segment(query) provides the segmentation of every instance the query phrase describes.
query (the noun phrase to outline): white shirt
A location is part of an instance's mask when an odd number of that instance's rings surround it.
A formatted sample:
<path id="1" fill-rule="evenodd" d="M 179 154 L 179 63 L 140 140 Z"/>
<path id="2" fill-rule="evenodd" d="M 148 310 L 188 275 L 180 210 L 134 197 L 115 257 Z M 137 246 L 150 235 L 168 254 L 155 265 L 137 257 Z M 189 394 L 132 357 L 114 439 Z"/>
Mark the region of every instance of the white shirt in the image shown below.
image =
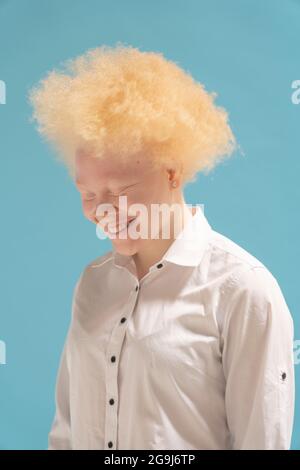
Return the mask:
<path id="1" fill-rule="evenodd" d="M 158 263 L 154 264 L 139 282 L 131 256 L 120 255 L 115 249 L 97 258 L 85 267 L 75 286 L 72 307 L 72 316 L 59 367 L 56 386 L 56 411 L 48 441 L 48 449 L 146 449 L 206 449 L 289 449 L 293 424 L 295 390 L 293 352 L 293 320 L 276 279 L 260 261 L 228 238 L 212 229 L 201 209 L 198 205 L 195 213 Z"/>

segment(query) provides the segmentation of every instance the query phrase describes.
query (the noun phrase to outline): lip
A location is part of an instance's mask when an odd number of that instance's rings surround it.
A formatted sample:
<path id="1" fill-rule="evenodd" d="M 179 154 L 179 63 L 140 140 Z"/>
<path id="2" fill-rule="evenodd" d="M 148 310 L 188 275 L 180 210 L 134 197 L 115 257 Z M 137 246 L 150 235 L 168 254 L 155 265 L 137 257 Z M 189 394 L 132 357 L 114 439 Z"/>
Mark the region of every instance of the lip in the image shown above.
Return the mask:
<path id="1" fill-rule="evenodd" d="M 135 216 L 134 218 L 128 219 L 128 221 L 126 225 L 125 223 L 117 225 L 118 230 L 116 232 L 114 227 L 113 230 L 112 230 L 108 228 L 107 230 L 110 235 L 117 235 L 123 231 L 128 228 L 129 224 L 134 220 L 137 218 Z"/>

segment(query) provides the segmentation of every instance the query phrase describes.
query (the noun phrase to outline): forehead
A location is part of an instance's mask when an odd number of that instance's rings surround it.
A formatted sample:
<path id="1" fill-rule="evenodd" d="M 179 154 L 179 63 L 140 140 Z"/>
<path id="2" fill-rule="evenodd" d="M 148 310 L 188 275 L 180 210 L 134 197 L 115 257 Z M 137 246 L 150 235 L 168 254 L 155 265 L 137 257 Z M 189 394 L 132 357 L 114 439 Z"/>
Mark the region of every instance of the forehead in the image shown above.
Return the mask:
<path id="1" fill-rule="evenodd" d="M 102 183 L 103 184 L 112 184 L 122 182 L 143 176 L 153 168 L 150 161 L 138 155 L 133 156 L 126 164 L 120 161 L 117 157 L 110 155 L 100 159 L 93 157 L 93 155 L 83 150 L 77 150 L 75 158 L 75 164 L 76 182 L 84 184 Z"/>

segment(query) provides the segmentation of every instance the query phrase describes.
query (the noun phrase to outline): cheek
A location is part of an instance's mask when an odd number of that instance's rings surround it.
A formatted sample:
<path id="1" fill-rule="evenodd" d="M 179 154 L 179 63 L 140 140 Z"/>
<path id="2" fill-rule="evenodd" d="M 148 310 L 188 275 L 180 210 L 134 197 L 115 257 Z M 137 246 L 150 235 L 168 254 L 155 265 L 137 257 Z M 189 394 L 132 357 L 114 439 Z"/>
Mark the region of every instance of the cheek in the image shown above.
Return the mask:
<path id="1" fill-rule="evenodd" d="M 94 202 L 92 201 L 86 201 L 82 200 L 82 208 L 84 216 L 90 220 L 94 221 L 94 217 L 96 212 L 96 207 Z"/>
<path id="2" fill-rule="evenodd" d="M 138 190 L 140 191 L 135 191 L 135 193 L 131 195 L 129 192 L 127 195 L 127 203 L 128 209 L 131 205 L 136 204 L 141 204 L 142 206 L 151 207 L 151 203 L 156 202 L 153 192 L 152 193 L 151 188 L 145 187 L 145 188 Z"/>

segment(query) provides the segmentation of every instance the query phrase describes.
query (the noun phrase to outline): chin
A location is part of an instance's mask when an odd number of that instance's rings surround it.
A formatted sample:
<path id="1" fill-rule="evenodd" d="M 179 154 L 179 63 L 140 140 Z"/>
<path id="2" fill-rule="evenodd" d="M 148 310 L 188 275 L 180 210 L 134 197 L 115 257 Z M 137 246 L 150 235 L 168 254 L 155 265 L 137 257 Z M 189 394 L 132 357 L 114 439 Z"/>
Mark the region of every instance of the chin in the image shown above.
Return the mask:
<path id="1" fill-rule="evenodd" d="M 131 256 L 137 253 L 138 249 L 136 245 L 135 240 L 129 240 L 114 240 L 113 243 L 114 247 L 118 253 L 129 256 Z"/>

